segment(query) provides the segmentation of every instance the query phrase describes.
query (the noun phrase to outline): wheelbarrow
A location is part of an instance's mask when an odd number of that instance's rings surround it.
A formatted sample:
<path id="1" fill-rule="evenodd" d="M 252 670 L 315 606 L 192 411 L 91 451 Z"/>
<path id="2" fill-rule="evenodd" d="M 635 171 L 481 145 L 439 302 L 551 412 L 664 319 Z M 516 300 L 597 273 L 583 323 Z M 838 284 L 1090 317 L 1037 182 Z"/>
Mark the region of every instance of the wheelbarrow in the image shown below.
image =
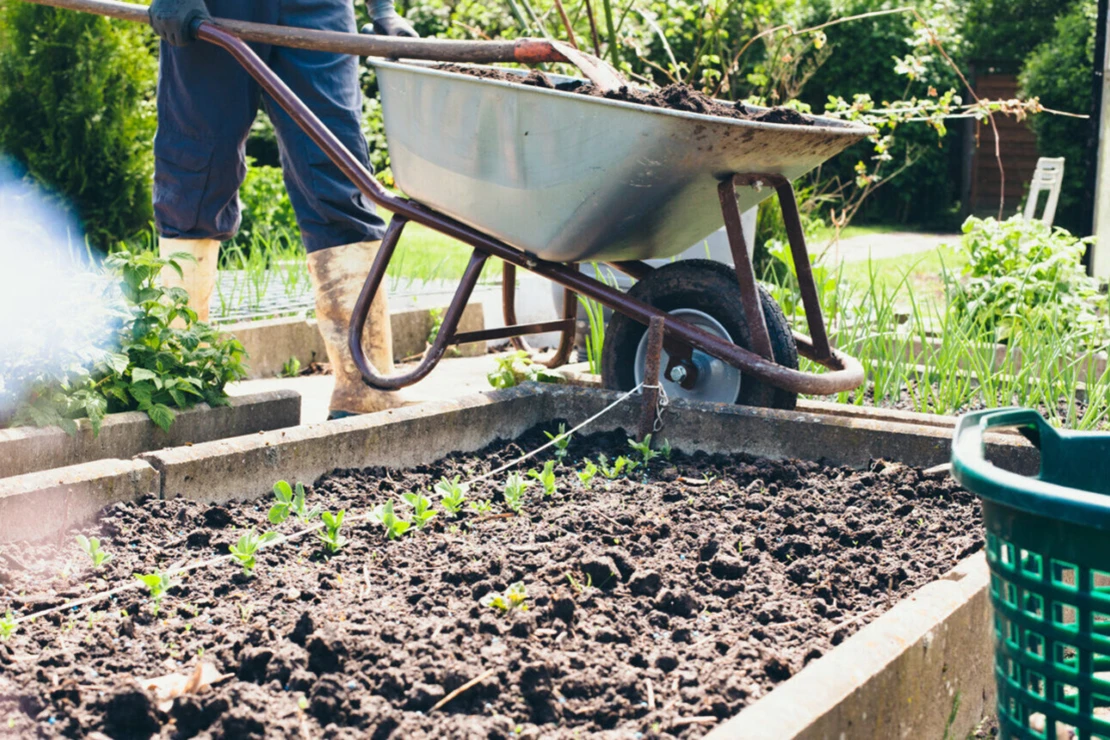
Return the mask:
<path id="1" fill-rule="evenodd" d="M 371 201 L 394 214 L 353 311 L 349 345 L 366 384 L 378 390 L 397 390 L 418 382 L 433 370 L 451 344 L 510 339 L 518 342 L 529 333 L 560 332 L 561 342 L 547 366 L 564 365 L 573 346 L 579 294 L 614 310 L 603 341 L 602 376 L 605 386 L 623 391 L 654 383 L 648 368 L 658 373 L 668 396 L 792 409 L 798 394 L 827 395 L 860 387 L 865 375 L 858 361 L 832 347 L 826 331 L 791 182 L 871 133 L 869 127 L 818 117 L 809 125 L 766 123 L 675 111 L 467 75 L 419 62 L 370 59 L 377 71 L 394 178 L 407 198 L 389 192 L 253 52 L 244 39 L 334 51 L 450 61 L 573 61 L 598 83 L 598 73 L 577 53 L 547 41 L 447 42 L 390 39 L 220 21 L 199 24 L 198 38 L 228 51 Z M 415 369 L 385 376 L 367 359 L 361 341 L 371 301 L 379 289 L 404 228 L 411 220 L 467 244 L 473 251 L 435 339 Z M 793 334 L 776 302 L 757 284 L 739 214 L 775 193 L 780 201 L 810 335 Z M 505 328 L 457 332 L 458 323 L 488 258 L 502 259 Z M 550 321 L 520 325 L 515 318 L 516 269 L 527 269 L 564 287 L 564 316 Z M 675 256 L 724 224 L 735 266 L 692 259 L 653 268 L 643 260 Z M 144 7 L 107 0 L 30 0 L 134 20 L 146 20 Z M 638 281 L 627 294 L 577 270 L 580 262 L 604 263 Z M 824 374 L 799 371 L 798 354 L 828 369 Z M 653 320 L 662 341 L 647 334 Z"/>

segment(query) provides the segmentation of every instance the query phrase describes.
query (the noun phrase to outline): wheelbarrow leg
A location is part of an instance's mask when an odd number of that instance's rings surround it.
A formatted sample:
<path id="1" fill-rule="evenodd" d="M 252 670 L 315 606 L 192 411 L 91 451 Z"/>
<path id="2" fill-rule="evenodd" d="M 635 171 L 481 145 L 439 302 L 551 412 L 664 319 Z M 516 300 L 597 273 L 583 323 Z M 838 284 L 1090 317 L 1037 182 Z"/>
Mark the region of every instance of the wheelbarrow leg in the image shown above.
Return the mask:
<path id="1" fill-rule="evenodd" d="M 774 360 L 770 337 L 762 307 L 752 261 L 741 224 L 741 216 L 737 200 L 734 178 L 729 178 L 719 184 L 718 191 L 727 234 L 734 262 L 734 268 L 738 279 L 744 311 L 751 334 L 751 348 L 758 355 L 768 360 Z"/>
<path id="2" fill-rule="evenodd" d="M 417 367 L 409 373 L 387 376 L 379 374 L 367 357 L 362 346 L 362 335 L 373 298 L 381 286 L 388 265 L 407 220 L 395 214 L 390 223 L 353 311 L 348 339 L 351 352 L 355 362 L 367 385 L 378 390 L 397 390 L 422 380 L 438 363 L 448 346 L 454 340 L 457 327 L 480 275 L 488 255 L 476 249 L 473 252 L 458 288 L 445 314 L 439 332 Z"/>
<path id="3" fill-rule="evenodd" d="M 559 344 L 554 355 L 542 364 L 549 368 L 557 368 L 567 363 L 573 348 L 576 332 L 574 323 L 577 319 L 577 294 L 569 289 L 564 289 L 564 301 L 563 320 L 572 322 L 561 329 Z M 516 266 L 506 262 L 503 265 L 502 288 L 502 303 L 504 322 L 507 326 L 517 325 L 515 306 L 516 289 Z M 534 351 L 522 335 L 515 335 L 509 339 L 513 347 L 518 350 L 533 353 Z"/>

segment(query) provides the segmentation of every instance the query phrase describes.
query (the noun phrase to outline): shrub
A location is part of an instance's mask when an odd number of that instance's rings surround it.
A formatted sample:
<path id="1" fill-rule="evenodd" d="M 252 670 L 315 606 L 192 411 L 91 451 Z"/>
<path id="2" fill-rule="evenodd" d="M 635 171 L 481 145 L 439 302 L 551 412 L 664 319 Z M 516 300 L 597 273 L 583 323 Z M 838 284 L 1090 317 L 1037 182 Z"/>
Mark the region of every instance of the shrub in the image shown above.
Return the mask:
<path id="1" fill-rule="evenodd" d="M 156 111 L 151 101 L 156 81 L 156 63 L 151 48 L 152 33 L 137 24 L 110 21 L 102 17 L 17 2 L 0 3 L 0 149 L 15 158 L 31 176 L 74 209 L 91 241 L 102 247 L 134 235 L 147 227 L 151 220 L 152 140 L 156 124 Z"/>
<path id="2" fill-rule="evenodd" d="M 249 168 L 239 194 L 242 206 L 242 221 L 236 240 L 248 245 L 256 238 L 268 239 L 279 233 L 299 233 L 295 213 L 286 191 L 281 167 L 258 165 L 253 161 L 249 161 Z"/>

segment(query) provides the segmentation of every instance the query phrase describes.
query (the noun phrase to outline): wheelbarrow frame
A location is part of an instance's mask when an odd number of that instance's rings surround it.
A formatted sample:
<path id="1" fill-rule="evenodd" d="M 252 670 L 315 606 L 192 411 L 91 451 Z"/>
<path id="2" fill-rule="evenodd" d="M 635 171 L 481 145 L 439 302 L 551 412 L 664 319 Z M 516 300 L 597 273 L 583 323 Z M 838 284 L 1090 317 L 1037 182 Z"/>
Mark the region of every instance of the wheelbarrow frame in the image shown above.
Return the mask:
<path id="1" fill-rule="evenodd" d="M 718 192 L 746 315 L 750 324 L 752 351 L 687 323 L 580 272 L 575 265 L 543 261 L 412 200 L 397 196 L 386 190 L 321 121 L 241 39 L 211 23 L 202 23 L 197 30 L 198 38 L 227 50 L 369 200 L 394 214 L 354 308 L 350 324 L 349 347 L 366 385 L 379 390 L 397 390 L 422 380 L 438 363 L 449 345 L 508 338 L 523 347 L 522 335 L 561 331 L 560 345 L 548 366 L 565 364 L 574 341 L 577 295 L 584 295 L 642 324 L 661 323 L 670 363 L 662 372 L 669 379 L 672 368 L 682 365 L 687 371 L 683 387 L 696 383 L 696 367 L 690 359 L 694 350 L 707 353 L 779 389 L 798 394 L 827 395 L 859 387 L 864 381 L 864 371 L 858 360 L 833 348 L 828 340 L 792 185 L 783 175 L 764 173 L 738 173 L 722 179 Z M 362 345 L 363 332 L 372 301 L 381 284 L 405 226 L 413 220 L 470 246 L 473 251 L 436 337 L 415 369 L 398 375 L 382 376 L 367 358 Z M 807 373 L 775 363 L 747 245 L 742 230 L 735 188 L 773 186 L 780 201 L 811 337 L 794 333 L 799 354 L 831 370 L 826 374 Z M 503 260 L 503 309 L 508 327 L 473 332 L 457 332 L 458 323 L 489 256 Z M 548 322 L 517 324 L 515 318 L 515 269 L 524 268 L 565 287 L 564 317 Z M 648 277 L 655 268 L 639 260 L 606 263 L 636 280 Z"/>

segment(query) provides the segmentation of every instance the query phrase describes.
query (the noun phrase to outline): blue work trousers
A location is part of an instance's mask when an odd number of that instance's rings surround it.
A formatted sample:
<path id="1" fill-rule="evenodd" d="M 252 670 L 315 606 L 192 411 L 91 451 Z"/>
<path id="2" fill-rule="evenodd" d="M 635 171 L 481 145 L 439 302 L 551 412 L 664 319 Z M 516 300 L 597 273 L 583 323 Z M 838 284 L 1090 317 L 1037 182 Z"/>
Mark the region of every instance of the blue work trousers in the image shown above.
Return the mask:
<path id="1" fill-rule="evenodd" d="M 241 221 L 238 191 L 246 172 L 245 144 L 260 103 L 264 106 L 276 130 L 285 182 L 307 249 L 311 251 L 383 237 L 384 225 L 373 206 L 293 121 L 225 50 L 200 41 L 184 48 L 162 42 L 157 96 L 158 128 L 154 144 L 156 162 L 153 194 L 156 227 L 165 237 L 231 239 Z M 361 133 L 362 99 L 358 76 L 358 59 L 354 56 L 253 44 L 252 48 L 363 163 L 369 167 L 366 141 Z M 206 0 L 212 16 L 280 25 L 349 32 L 357 30 L 352 0 Z"/>

